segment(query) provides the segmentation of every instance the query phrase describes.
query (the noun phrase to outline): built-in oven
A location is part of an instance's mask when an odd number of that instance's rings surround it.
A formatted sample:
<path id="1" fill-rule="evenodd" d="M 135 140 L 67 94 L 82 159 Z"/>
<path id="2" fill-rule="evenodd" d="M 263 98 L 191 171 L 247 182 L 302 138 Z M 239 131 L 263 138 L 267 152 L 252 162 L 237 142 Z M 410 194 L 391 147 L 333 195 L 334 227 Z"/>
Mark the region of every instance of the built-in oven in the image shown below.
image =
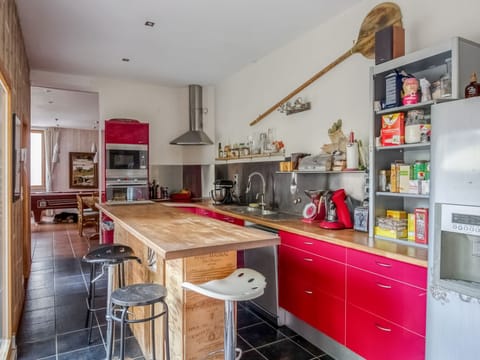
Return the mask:
<path id="1" fill-rule="evenodd" d="M 113 170 L 147 170 L 148 164 L 148 145 L 140 144 L 106 144 L 106 169 Z"/>
<path id="2" fill-rule="evenodd" d="M 148 180 L 146 177 L 141 179 L 133 178 L 123 178 L 107 179 L 106 186 L 106 198 L 107 202 L 112 203 L 125 203 L 145 201 L 149 201 L 149 191 Z"/>
<path id="3" fill-rule="evenodd" d="M 472 206 L 438 203 L 435 206 L 434 237 L 435 245 L 434 264 L 433 269 L 434 281 L 441 287 L 474 297 L 480 297 L 480 206 Z"/>

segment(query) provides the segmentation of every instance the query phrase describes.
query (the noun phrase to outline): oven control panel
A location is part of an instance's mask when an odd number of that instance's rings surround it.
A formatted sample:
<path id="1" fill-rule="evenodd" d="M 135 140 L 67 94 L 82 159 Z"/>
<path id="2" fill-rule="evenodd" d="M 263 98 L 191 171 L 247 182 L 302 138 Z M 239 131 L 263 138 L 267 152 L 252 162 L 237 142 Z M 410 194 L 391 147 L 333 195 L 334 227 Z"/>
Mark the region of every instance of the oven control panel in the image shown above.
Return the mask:
<path id="1" fill-rule="evenodd" d="M 441 230 L 457 233 L 480 236 L 480 207 L 448 204 L 442 204 L 441 217 Z"/>

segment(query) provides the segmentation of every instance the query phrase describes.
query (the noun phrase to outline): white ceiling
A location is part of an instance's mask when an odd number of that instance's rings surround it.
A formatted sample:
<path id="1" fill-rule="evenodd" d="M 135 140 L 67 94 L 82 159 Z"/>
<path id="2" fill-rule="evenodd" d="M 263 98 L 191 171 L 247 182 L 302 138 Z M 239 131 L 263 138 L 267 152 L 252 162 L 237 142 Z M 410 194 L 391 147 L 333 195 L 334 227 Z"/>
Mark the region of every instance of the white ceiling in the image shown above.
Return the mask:
<path id="1" fill-rule="evenodd" d="M 16 0 L 17 7 L 31 69 L 90 76 L 121 78 L 156 83 L 166 86 L 185 86 L 189 84 L 212 85 L 260 58 L 355 4 L 360 0 L 245 0 L 240 1 L 224 0 L 145 0 Z M 32 124 L 37 121 L 33 116 L 37 113 L 36 106 L 44 106 L 43 113 L 47 111 L 47 106 L 35 102 L 36 93 L 32 93 Z M 153 28 L 144 25 L 147 20 L 155 23 Z M 124 62 L 121 58 L 129 58 L 130 62 Z"/>

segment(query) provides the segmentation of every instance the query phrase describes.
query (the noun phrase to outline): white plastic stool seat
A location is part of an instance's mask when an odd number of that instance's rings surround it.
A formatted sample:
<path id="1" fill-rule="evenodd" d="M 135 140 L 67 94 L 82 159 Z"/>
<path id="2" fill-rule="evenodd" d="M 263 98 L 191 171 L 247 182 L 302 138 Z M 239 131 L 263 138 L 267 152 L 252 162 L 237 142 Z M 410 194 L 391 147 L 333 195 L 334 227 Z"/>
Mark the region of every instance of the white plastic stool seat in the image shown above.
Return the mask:
<path id="1" fill-rule="evenodd" d="M 181 285 L 183 287 L 209 297 L 221 300 L 240 301 L 244 301 L 253 299 L 263 295 L 266 284 L 265 277 L 261 274 L 254 270 L 246 268 L 241 268 L 236 270 L 228 276 L 222 279 L 214 280 L 201 284 L 196 285 L 189 282 L 185 282 Z"/>
<path id="2" fill-rule="evenodd" d="M 242 355 L 241 349 L 236 349 L 235 323 L 234 316 L 234 301 L 244 301 L 253 299 L 263 295 L 266 284 L 265 276 L 254 270 L 246 268 L 241 268 L 236 270 L 228 276 L 222 279 L 209 281 L 202 284 L 193 284 L 189 282 L 182 283 L 182 287 L 212 298 L 225 301 L 225 318 L 224 347 L 223 351 L 225 360 L 239 360 Z M 218 351 L 208 354 L 213 355 Z"/>

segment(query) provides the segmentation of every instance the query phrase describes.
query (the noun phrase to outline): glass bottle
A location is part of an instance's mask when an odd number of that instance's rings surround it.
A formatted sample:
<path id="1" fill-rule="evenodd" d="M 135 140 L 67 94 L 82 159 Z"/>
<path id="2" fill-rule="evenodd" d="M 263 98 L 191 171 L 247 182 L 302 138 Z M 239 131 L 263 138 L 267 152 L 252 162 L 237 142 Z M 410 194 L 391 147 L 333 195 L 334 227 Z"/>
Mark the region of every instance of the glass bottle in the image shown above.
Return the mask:
<path id="1" fill-rule="evenodd" d="M 477 76 L 475 72 L 473 72 L 470 79 L 470 83 L 466 86 L 465 91 L 465 98 L 473 97 L 478 96 L 480 95 L 480 85 L 477 81 Z"/>

